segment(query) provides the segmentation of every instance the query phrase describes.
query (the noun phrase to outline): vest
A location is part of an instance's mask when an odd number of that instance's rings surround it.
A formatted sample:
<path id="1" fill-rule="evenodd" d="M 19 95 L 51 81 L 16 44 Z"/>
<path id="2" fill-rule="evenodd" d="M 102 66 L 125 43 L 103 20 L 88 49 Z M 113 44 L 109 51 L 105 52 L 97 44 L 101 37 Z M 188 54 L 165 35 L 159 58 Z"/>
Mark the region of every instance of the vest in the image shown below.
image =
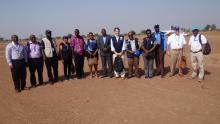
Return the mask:
<path id="1" fill-rule="evenodd" d="M 64 60 L 71 60 L 72 58 L 72 50 L 69 43 L 67 45 L 63 43 L 62 44 L 61 43 L 62 47 L 61 53 Z"/>
<path id="2" fill-rule="evenodd" d="M 143 44 L 145 48 L 145 49 L 150 50 L 152 48 L 153 48 L 155 40 L 157 40 L 153 37 L 151 37 L 148 41 L 145 37 L 144 39 Z M 149 59 L 151 58 L 152 60 L 155 56 L 155 51 L 154 50 L 152 51 L 146 55 L 144 56 Z"/>
<path id="3" fill-rule="evenodd" d="M 90 42 L 90 40 L 87 40 L 87 49 L 90 51 L 96 51 L 98 49 L 97 42 Z"/>
<path id="4" fill-rule="evenodd" d="M 119 53 L 122 51 L 123 44 L 124 40 L 124 36 L 119 36 L 119 38 L 118 42 L 115 36 L 112 37 L 113 45 L 114 47 L 116 52 Z"/>
<path id="5" fill-rule="evenodd" d="M 54 44 L 50 44 L 52 43 L 46 38 L 43 38 L 42 41 L 44 42 L 45 50 L 44 48 L 45 55 L 46 57 L 51 58 L 53 57 L 55 51 L 56 54 L 56 52 Z"/>
<path id="6" fill-rule="evenodd" d="M 160 44 L 158 44 L 158 47 L 162 50 L 164 51 L 164 40 L 165 42 L 164 35 L 166 35 L 162 32 L 160 32 Z M 153 36 L 155 36 L 155 33 L 153 33 Z"/>
<path id="7" fill-rule="evenodd" d="M 155 41 L 155 38 L 150 38 L 148 41 L 147 38 L 144 38 L 143 44 L 145 48 L 145 49 L 149 50 L 154 47 L 153 46 L 153 45 Z"/>
<path id="8" fill-rule="evenodd" d="M 132 51 L 131 44 L 129 40 L 126 40 L 127 50 Z M 135 40 L 135 44 L 136 50 L 140 48 L 139 47 L 138 41 Z M 130 53 L 130 55 L 127 51 L 127 57 L 129 58 L 133 58 L 134 56 L 134 55 Z"/>

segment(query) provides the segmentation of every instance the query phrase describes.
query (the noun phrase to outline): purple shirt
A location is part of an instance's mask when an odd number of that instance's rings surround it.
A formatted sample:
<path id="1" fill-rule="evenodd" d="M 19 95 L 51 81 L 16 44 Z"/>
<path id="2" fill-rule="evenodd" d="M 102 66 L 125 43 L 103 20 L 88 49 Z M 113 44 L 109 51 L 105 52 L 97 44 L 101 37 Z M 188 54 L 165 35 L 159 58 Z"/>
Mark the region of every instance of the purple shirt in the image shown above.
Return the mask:
<path id="1" fill-rule="evenodd" d="M 28 58 L 38 58 L 42 57 L 41 46 L 39 42 L 34 43 L 31 41 L 29 41 L 27 46 L 28 50 Z"/>
<path id="2" fill-rule="evenodd" d="M 76 38 L 78 37 L 73 37 L 71 41 L 71 46 L 73 50 L 74 53 L 79 55 L 83 55 L 85 42 L 84 41 L 83 37 L 79 36 L 81 37 Z"/>

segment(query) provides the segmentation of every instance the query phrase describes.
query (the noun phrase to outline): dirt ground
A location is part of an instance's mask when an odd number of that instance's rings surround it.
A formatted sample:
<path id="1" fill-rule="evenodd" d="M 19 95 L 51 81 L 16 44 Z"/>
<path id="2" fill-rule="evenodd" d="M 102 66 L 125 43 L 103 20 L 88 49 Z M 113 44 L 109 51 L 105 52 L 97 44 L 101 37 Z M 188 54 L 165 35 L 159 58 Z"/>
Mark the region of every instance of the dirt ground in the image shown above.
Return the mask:
<path id="1" fill-rule="evenodd" d="M 220 32 L 205 33 L 213 48 L 212 54 L 208 56 L 205 56 L 205 65 L 206 73 L 205 82 L 199 83 L 195 80 L 188 80 L 187 78 L 191 73 L 191 71 L 187 72 L 185 77 L 180 77 L 176 76 L 171 78 L 167 76 L 163 79 L 159 77 L 154 77 L 153 79 L 135 78 L 123 80 L 122 79 L 106 78 L 105 79 L 97 78 L 88 78 L 80 80 L 75 79 L 71 81 L 61 81 L 53 85 L 40 86 L 34 89 L 24 91 L 18 94 L 14 92 L 13 85 L 9 69 L 4 56 L 5 44 L 0 45 L 0 113 L 0 124 L 85 124 L 220 124 L 220 37 Z M 62 64 L 59 62 L 59 75 L 63 76 Z M 169 57 L 166 56 L 166 70 L 169 71 Z M 143 59 L 141 58 L 140 68 L 143 69 Z M 88 72 L 88 67 L 85 60 L 85 71 Z M 27 86 L 30 86 L 28 73 L 27 80 Z M 44 81 L 48 80 L 44 70 Z M 188 58 L 188 66 L 190 69 L 191 66 Z"/>

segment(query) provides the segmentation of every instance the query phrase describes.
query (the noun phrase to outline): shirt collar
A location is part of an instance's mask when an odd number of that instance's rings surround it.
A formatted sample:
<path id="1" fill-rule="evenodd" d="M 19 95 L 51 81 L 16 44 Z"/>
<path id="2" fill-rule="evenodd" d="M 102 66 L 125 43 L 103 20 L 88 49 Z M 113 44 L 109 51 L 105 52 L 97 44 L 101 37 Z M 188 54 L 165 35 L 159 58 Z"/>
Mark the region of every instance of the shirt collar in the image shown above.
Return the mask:
<path id="1" fill-rule="evenodd" d="M 133 41 L 131 42 L 135 41 L 135 39 L 131 40 L 132 39 L 128 39 L 128 41 Z"/>
<path id="2" fill-rule="evenodd" d="M 13 42 L 12 40 L 12 45 L 19 45 L 19 43 L 15 44 L 14 40 Z"/>

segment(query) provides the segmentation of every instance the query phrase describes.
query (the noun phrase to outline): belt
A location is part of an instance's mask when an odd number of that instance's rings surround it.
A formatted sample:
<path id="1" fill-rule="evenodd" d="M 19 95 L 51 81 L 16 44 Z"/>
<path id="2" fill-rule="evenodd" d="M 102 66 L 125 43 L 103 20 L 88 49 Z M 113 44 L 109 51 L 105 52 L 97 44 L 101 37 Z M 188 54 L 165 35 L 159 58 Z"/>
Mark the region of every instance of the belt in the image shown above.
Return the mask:
<path id="1" fill-rule="evenodd" d="M 12 59 L 12 61 L 24 61 L 26 59 Z"/>
<path id="2" fill-rule="evenodd" d="M 193 51 L 191 50 L 192 53 L 198 53 L 203 51 L 201 50 L 197 51 Z"/>
<path id="3" fill-rule="evenodd" d="M 179 51 L 183 49 L 181 49 L 171 49 L 174 51 Z"/>

